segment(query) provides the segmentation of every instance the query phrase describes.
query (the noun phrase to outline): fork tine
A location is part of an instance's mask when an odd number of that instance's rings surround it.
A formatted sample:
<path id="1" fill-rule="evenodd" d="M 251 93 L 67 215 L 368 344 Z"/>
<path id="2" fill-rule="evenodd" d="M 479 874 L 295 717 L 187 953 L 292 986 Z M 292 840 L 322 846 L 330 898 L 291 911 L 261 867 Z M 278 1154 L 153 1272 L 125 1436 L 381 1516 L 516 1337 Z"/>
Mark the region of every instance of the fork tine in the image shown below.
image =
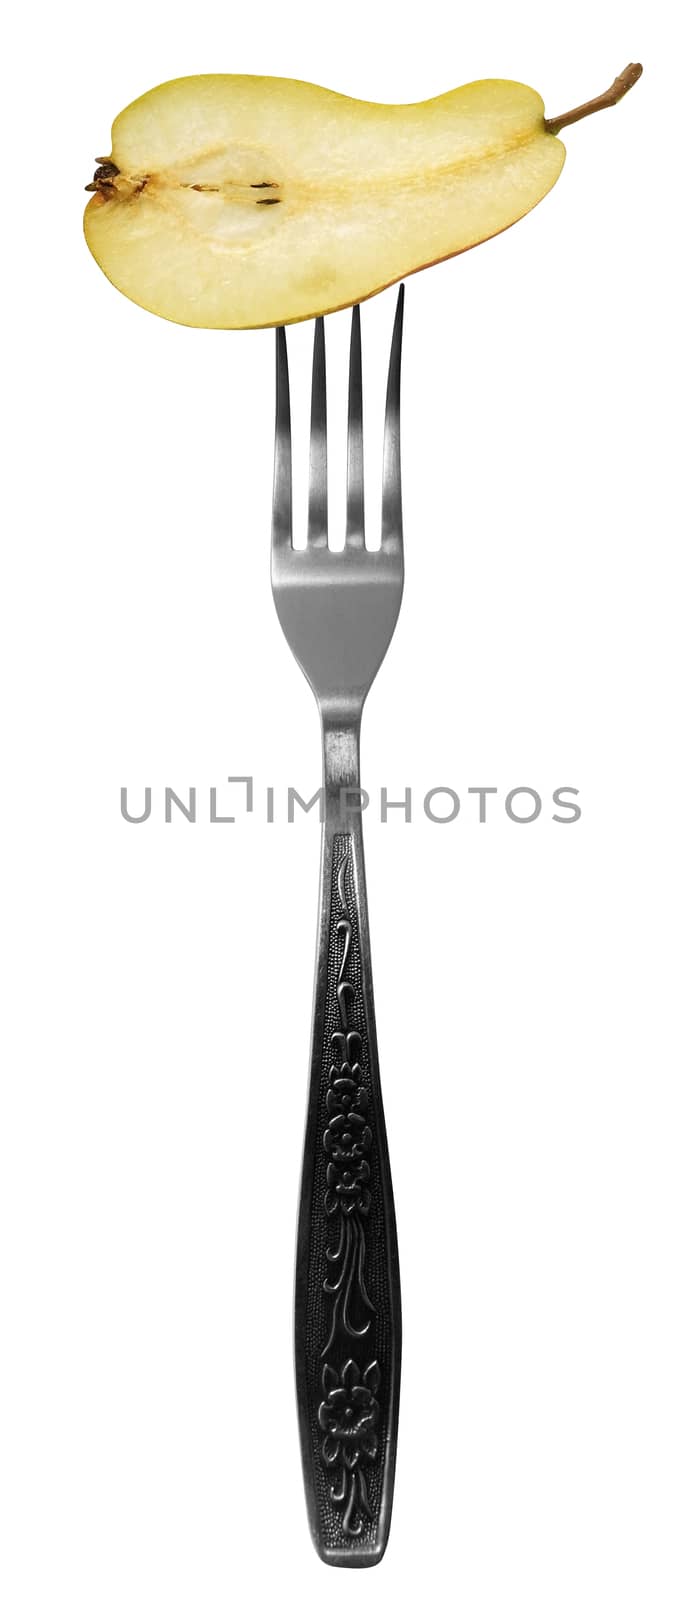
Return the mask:
<path id="1" fill-rule="evenodd" d="M 359 305 L 353 307 L 351 332 L 348 395 L 347 468 L 346 547 L 364 549 L 364 529 L 365 525 L 364 500 L 363 421 L 361 333 Z"/>
<path id="2" fill-rule="evenodd" d="M 400 284 L 393 330 L 387 385 L 384 438 L 382 516 L 382 546 L 402 554 L 402 503 L 400 437 L 400 392 L 404 297 L 404 284 Z"/>
<path id="3" fill-rule="evenodd" d="M 327 545 L 328 523 L 327 433 L 326 370 L 324 318 L 316 318 L 314 340 L 311 406 L 308 505 L 308 545 L 313 548 Z"/>
<path id="4" fill-rule="evenodd" d="M 290 393 L 285 327 L 276 328 L 276 407 L 272 520 L 272 547 L 274 551 L 290 547 L 292 538 L 292 473 L 291 450 Z"/>

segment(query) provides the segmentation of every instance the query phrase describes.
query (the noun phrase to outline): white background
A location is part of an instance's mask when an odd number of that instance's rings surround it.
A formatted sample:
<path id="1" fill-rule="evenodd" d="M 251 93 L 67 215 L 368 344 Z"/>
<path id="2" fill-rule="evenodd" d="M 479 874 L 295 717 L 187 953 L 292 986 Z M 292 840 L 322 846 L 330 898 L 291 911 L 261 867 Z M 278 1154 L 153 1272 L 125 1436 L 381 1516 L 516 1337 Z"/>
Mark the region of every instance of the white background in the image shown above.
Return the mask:
<path id="1" fill-rule="evenodd" d="M 227 1596 L 432 1593 L 482 1600 L 684 1600 L 692 1595 L 692 1194 L 689 557 L 683 230 L 689 175 L 674 164 L 690 138 L 686 44 L 663 8 L 632 4 L 427 6 L 419 13 L 369 5 L 143 5 L 124 0 L 105 14 L 84 3 L 27 12 L 6 29 L 3 159 L 8 534 L 4 594 L 4 1015 L 2 1311 L 3 1594 L 9 1600 L 218 1600 Z M 274 617 L 268 574 L 273 335 L 194 332 L 144 314 L 110 288 L 82 243 L 83 190 L 119 109 L 158 81 L 190 72 L 245 71 L 302 77 L 366 99 L 417 100 L 480 76 L 511 76 L 539 88 L 551 114 L 602 90 L 630 58 L 645 61 L 644 79 L 620 107 L 566 132 L 567 165 L 556 189 L 521 225 L 476 251 L 412 279 L 407 287 L 403 391 L 407 580 L 399 629 L 366 711 L 362 757 L 366 788 L 414 789 L 414 823 L 365 821 L 381 1061 L 400 1229 L 404 1327 L 400 1444 L 390 1549 L 375 1573 L 334 1574 L 317 1563 L 306 1528 L 294 1410 L 291 1316 L 295 1213 L 305 1100 L 318 861 L 316 817 L 267 826 L 260 811 L 224 827 L 205 820 L 211 783 L 224 810 L 230 773 L 311 794 L 319 782 L 318 718 Z M 363 312 L 373 510 L 393 292 Z M 498 787 L 485 828 L 470 798 L 449 827 L 425 821 L 421 797 L 433 785 Z M 329 321 L 334 493 L 339 498 L 348 316 Z M 519 783 L 537 787 L 546 805 L 532 827 L 508 821 L 502 795 Z M 163 785 L 197 786 L 201 820 L 164 822 Z M 551 790 L 561 783 L 579 787 L 584 816 L 569 828 L 552 822 Z M 310 328 L 290 333 L 297 411 L 305 414 Z M 151 821 L 129 827 L 118 813 L 124 783 L 134 803 L 152 785 Z"/>

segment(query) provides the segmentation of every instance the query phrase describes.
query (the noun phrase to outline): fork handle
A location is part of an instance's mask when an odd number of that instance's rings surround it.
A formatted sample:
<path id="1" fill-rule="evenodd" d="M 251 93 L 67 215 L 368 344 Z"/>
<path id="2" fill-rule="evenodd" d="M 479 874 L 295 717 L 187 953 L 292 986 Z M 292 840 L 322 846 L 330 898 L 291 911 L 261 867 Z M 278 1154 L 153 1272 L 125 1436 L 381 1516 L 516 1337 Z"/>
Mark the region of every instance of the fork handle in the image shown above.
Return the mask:
<path id="1" fill-rule="evenodd" d="M 359 791 L 359 724 L 324 729 L 324 818 L 309 1093 L 298 1224 L 295 1314 L 295 1361 L 300 1435 L 309 1523 L 318 1555 L 331 1566 L 373 1566 L 383 1556 L 390 1526 L 397 1434 L 401 1352 L 401 1310 L 395 1215 L 379 1075 L 370 955 L 361 813 L 354 805 Z"/>

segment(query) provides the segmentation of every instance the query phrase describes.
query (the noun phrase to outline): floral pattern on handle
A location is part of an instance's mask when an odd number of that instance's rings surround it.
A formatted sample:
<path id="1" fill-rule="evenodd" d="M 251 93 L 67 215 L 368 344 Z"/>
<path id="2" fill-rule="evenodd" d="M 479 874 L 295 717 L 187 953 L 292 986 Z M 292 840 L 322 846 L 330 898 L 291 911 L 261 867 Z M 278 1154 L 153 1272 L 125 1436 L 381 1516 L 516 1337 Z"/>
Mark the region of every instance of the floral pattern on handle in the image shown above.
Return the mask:
<path id="1" fill-rule="evenodd" d="M 370 1519 L 374 1515 L 369 1502 L 364 1466 L 376 1457 L 378 1446 L 376 1429 L 379 1413 L 379 1404 L 375 1397 L 381 1379 L 378 1364 L 374 1359 L 365 1369 L 363 1378 L 355 1361 L 350 1358 L 344 1364 L 339 1374 L 327 1364 L 323 1367 L 322 1382 L 324 1398 L 320 1405 L 318 1415 L 319 1425 L 326 1435 L 322 1448 L 323 1459 L 329 1468 L 340 1467 L 341 1475 L 337 1484 L 331 1487 L 332 1502 L 345 1508 L 341 1524 L 345 1533 L 357 1536 L 363 1531 L 363 1514 Z"/>
<path id="2" fill-rule="evenodd" d="M 329 1331 L 320 1356 L 323 1361 L 318 1423 L 324 1435 L 321 1454 L 327 1470 L 338 1475 L 330 1490 L 332 1502 L 342 1510 L 342 1529 L 348 1537 L 358 1537 L 363 1531 L 365 1518 L 373 1518 L 365 1472 L 378 1454 L 379 1403 L 376 1396 L 382 1376 L 375 1358 L 363 1365 L 363 1344 L 371 1330 L 375 1311 L 366 1286 L 366 1237 L 364 1225 L 372 1205 L 370 1155 L 373 1139 L 368 1119 L 369 1105 L 361 1067 L 362 1036 L 351 1024 L 356 996 L 349 968 L 356 944 L 349 908 L 346 883 L 351 857 L 350 839 L 335 840 L 335 847 L 344 850 L 338 864 L 334 915 L 338 960 L 336 996 L 340 1027 L 330 1035 L 330 1046 L 336 1057 L 330 1068 L 325 1107 L 328 1118 L 322 1140 L 326 1159 L 324 1205 L 329 1218 L 335 1218 L 338 1229 L 326 1248 L 328 1268 L 322 1287 L 332 1306 Z M 326 1359 L 336 1350 L 350 1351 L 338 1369 Z"/>

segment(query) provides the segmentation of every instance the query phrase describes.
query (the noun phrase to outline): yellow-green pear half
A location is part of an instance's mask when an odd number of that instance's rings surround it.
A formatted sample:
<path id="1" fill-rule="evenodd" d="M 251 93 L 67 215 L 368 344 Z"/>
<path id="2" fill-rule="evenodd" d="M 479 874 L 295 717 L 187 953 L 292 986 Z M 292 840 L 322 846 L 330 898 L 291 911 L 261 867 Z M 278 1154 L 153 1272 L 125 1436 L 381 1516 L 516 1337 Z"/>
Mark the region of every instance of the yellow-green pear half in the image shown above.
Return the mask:
<path id="1" fill-rule="evenodd" d="M 85 234 L 91 252 L 111 282 L 138 305 L 175 322 L 205 328 L 247 328 L 288 323 L 320 315 L 363 300 L 406 275 L 465 250 L 508 228 L 539 202 L 559 177 L 566 151 L 556 135 L 561 127 L 620 99 L 642 71 L 634 64 L 602 96 L 560 117 L 546 120 L 540 95 L 519 83 L 494 79 L 476 82 L 416 105 L 382 105 L 358 101 L 301 81 L 257 76 L 209 75 L 177 79 L 155 88 L 128 106 L 113 123 L 111 155 L 99 159 L 85 215 Z"/>

